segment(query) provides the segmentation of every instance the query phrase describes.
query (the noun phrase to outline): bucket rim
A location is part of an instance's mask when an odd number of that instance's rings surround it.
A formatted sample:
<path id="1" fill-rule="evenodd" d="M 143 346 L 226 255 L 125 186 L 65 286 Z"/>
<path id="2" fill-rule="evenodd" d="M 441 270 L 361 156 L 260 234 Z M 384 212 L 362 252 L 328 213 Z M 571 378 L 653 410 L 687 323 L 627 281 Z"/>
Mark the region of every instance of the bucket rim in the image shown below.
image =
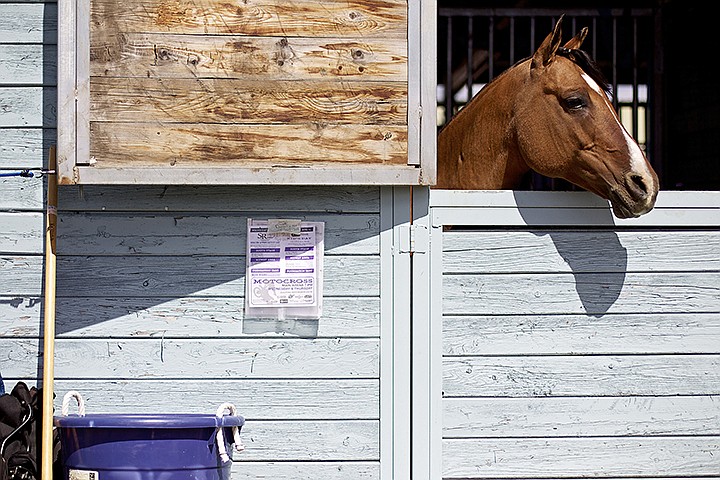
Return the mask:
<path id="1" fill-rule="evenodd" d="M 69 428 L 160 428 L 164 429 L 177 428 L 206 428 L 229 427 L 242 427 L 245 421 L 243 417 L 238 415 L 227 415 L 220 417 L 208 414 L 192 414 L 188 413 L 164 414 L 130 413 L 132 414 L 89 414 L 82 416 L 77 415 L 59 416 L 54 417 L 55 426 Z"/>

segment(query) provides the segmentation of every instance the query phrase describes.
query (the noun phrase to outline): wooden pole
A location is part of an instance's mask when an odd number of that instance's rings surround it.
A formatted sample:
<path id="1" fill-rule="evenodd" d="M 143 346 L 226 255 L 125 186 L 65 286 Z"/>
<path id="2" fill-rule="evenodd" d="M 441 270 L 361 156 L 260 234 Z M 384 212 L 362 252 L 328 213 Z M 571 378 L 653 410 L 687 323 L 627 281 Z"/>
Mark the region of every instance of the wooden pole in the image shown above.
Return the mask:
<path id="1" fill-rule="evenodd" d="M 53 454 L 54 446 L 53 442 L 54 390 L 54 362 L 55 328 L 56 266 L 57 195 L 57 183 L 55 146 L 51 146 L 49 154 L 47 180 L 47 201 L 45 219 L 45 270 L 44 293 L 44 327 L 42 411 L 41 480 L 53 480 Z"/>

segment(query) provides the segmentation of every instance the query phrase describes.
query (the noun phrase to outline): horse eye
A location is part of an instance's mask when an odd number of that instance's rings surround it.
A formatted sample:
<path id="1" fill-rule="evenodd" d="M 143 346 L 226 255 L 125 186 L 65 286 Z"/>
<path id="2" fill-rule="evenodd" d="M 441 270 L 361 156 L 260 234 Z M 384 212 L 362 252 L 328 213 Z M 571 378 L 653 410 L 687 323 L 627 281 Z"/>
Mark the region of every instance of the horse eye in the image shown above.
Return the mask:
<path id="1" fill-rule="evenodd" d="M 564 99 L 565 106 L 569 110 L 580 110 L 586 106 L 585 100 L 581 97 L 577 96 L 573 96 Z"/>

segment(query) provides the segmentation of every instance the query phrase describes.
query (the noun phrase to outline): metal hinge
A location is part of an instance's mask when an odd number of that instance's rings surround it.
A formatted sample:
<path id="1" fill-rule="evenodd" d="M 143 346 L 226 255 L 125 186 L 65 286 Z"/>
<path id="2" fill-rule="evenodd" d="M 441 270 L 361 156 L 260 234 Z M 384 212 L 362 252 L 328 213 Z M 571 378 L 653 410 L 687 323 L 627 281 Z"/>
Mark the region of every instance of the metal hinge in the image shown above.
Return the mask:
<path id="1" fill-rule="evenodd" d="M 401 225 L 399 228 L 399 244 L 398 253 L 427 253 L 429 244 L 428 228 L 424 225 L 412 224 L 410 225 Z"/>

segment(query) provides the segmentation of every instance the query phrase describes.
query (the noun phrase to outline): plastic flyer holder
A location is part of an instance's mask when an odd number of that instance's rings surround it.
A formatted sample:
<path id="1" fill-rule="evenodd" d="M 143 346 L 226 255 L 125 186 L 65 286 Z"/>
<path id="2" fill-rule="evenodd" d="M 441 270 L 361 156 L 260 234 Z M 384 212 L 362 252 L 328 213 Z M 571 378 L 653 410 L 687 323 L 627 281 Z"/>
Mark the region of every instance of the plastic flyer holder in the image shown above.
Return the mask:
<path id="1" fill-rule="evenodd" d="M 324 222 L 309 222 L 293 219 L 272 219 L 264 220 L 248 219 L 245 313 L 246 318 L 291 319 L 319 319 L 322 313 L 324 238 Z"/>

